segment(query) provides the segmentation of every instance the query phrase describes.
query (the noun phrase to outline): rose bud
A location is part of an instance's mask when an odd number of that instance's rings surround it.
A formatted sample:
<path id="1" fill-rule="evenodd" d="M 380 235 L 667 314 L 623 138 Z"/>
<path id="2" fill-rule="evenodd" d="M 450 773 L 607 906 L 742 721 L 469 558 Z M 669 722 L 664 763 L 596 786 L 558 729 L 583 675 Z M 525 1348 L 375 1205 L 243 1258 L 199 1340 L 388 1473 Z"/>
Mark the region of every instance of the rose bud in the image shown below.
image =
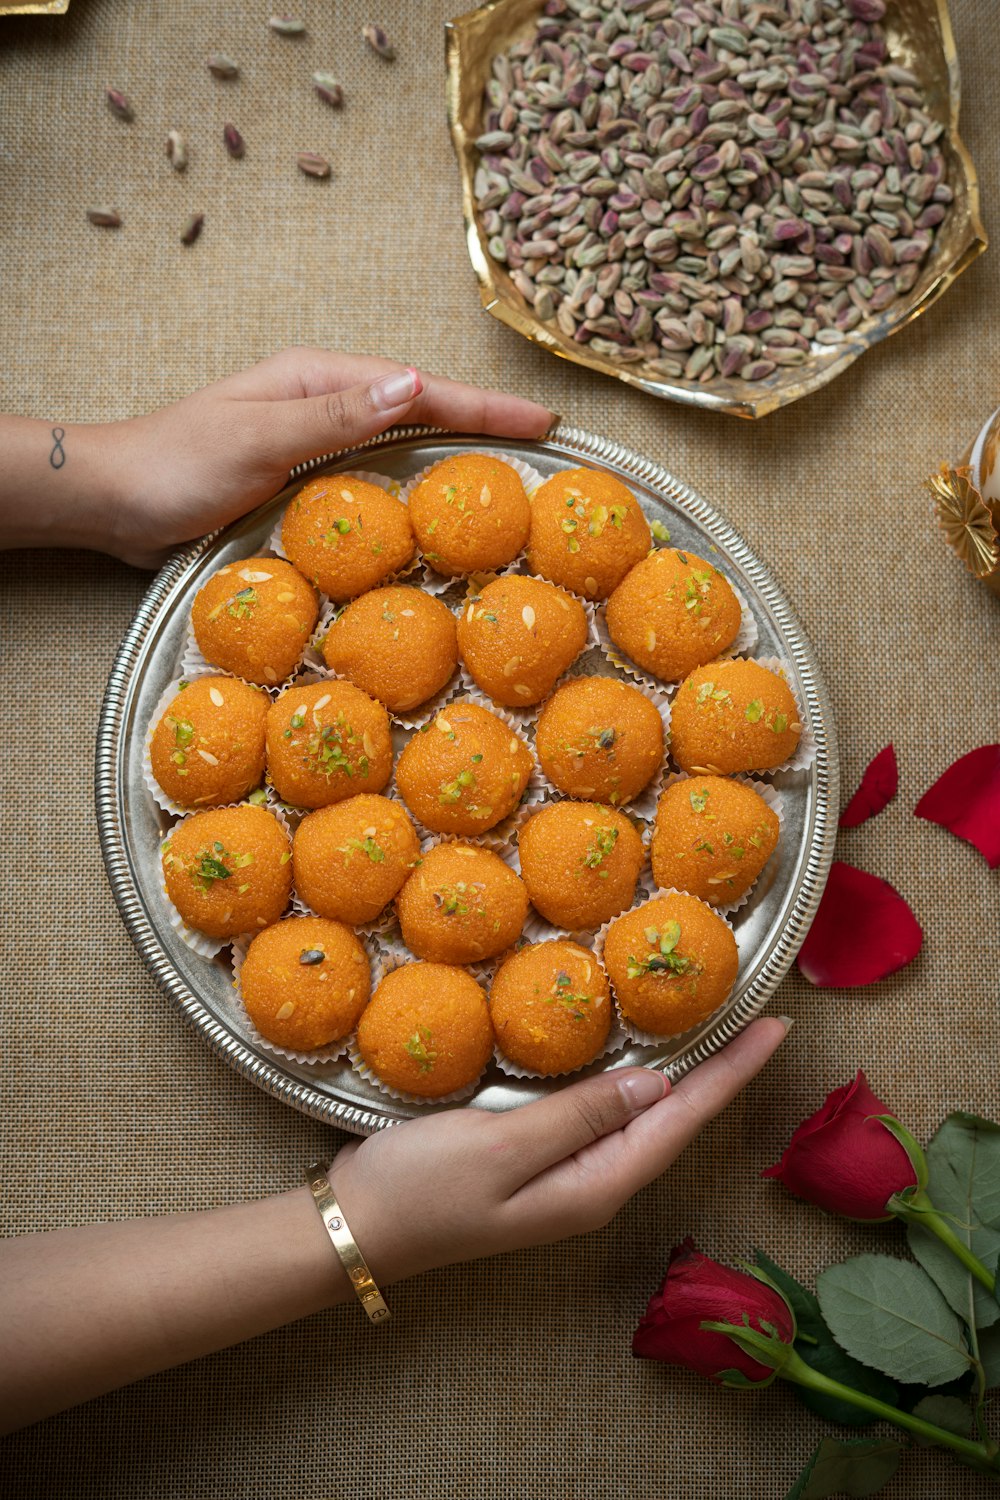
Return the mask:
<path id="1" fill-rule="evenodd" d="M 653 1295 L 632 1339 L 632 1355 L 680 1365 L 721 1383 L 724 1372 L 736 1371 L 749 1383 L 765 1383 L 773 1377 L 775 1370 L 753 1358 L 725 1333 L 702 1327 L 705 1322 L 725 1322 L 773 1336 L 790 1345 L 795 1337 L 795 1323 L 789 1306 L 776 1290 L 751 1276 L 728 1268 L 699 1253 L 690 1237 L 671 1252 L 667 1274 L 659 1290 Z"/>
<path id="2" fill-rule="evenodd" d="M 918 1184 L 918 1173 L 909 1153 L 892 1132 L 878 1117 L 889 1115 L 889 1110 L 871 1091 L 860 1069 L 853 1083 L 831 1091 L 821 1109 L 797 1128 L 779 1163 L 765 1170 L 761 1176 L 778 1178 L 793 1194 L 824 1209 L 858 1221 L 884 1221 L 894 1216 L 885 1207 L 892 1196 Z"/>

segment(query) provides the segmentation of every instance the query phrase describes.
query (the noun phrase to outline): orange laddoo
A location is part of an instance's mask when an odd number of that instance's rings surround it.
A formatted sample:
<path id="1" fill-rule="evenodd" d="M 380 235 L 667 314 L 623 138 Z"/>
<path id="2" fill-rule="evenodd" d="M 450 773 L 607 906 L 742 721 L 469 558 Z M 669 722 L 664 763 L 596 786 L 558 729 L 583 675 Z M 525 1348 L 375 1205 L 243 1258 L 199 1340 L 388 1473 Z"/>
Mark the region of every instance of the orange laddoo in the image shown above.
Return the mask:
<path id="1" fill-rule="evenodd" d="M 319 915 L 356 925 L 371 923 L 398 892 L 419 860 L 419 843 L 411 821 L 400 804 L 378 795 L 362 794 L 307 814 L 293 837 L 293 870 L 295 889 L 302 900 Z"/>
<path id="2" fill-rule="evenodd" d="M 575 1070 L 594 1060 L 606 1043 L 611 1026 L 612 1008 L 608 980 L 594 955 L 574 942 L 558 940 L 528 945 L 502 963 L 493 980 L 490 993 L 490 1012 L 499 1050 L 520 1067 L 532 1073 L 550 1076 Z"/>
<path id="3" fill-rule="evenodd" d="M 315 808 L 338 802 L 364 791 L 379 792 L 386 786 L 392 773 L 393 751 L 386 709 L 352 684 L 342 680 L 290 686 L 269 708 L 266 724 L 267 769 L 269 778 L 282 799 L 294 805 Z"/>
<path id="4" fill-rule="evenodd" d="M 511 466 L 497 458 L 478 453 L 452 455 L 435 465 L 408 496 L 411 521 L 425 559 L 443 576 L 457 576 L 501 567 L 513 560 L 523 548 L 528 538 L 530 507 L 521 479 Z"/>
<path id="5" fill-rule="evenodd" d="M 287 908 L 291 890 L 291 853 L 287 834 L 274 815 L 263 806 L 243 805 L 195 813 L 172 829 L 160 848 L 166 894 L 188 926 L 219 940 L 274 924 Z"/>
<path id="6" fill-rule="evenodd" d="M 203 677 L 183 685 L 161 716 L 150 737 L 150 758 L 153 775 L 163 791 L 179 805 L 195 808 L 237 802 L 260 784 L 264 773 L 265 745 L 264 728 L 269 699 L 260 689 L 231 677 Z"/>
<path id="7" fill-rule="evenodd" d="M 369 482 L 334 474 L 310 480 L 288 505 L 283 518 L 281 536 L 284 551 L 299 570 L 330 598 L 339 602 L 359 595 L 400 571 L 413 557 L 416 547 L 407 507 L 380 487 Z"/>
<path id="8" fill-rule="evenodd" d="M 793 695 L 782 676 L 754 661 L 739 659 L 708 664 L 695 670 L 682 683 L 673 702 L 671 717 L 671 749 L 678 766 L 690 773 L 723 775 L 778 767 L 794 754 L 801 734 L 798 709 Z"/>
<path id="9" fill-rule="evenodd" d="M 277 1046 L 304 1053 L 343 1039 L 351 1032 L 369 999 L 371 982 L 369 958 L 360 940 L 343 924 L 318 917 L 293 916 L 259 933 L 248 948 L 240 973 L 240 989 L 247 1012 L 261 1036 Z"/>
<path id="10" fill-rule="evenodd" d="M 729 995 L 737 974 L 739 959 L 735 938 L 724 920 L 697 898 L 686 893 L 658 896 L 613 921 L 607 932 L 603 959 L 623 1016 L 641 1030 L 659 1036 L 677 1036 L 711 1015 Z"/>
<path id="11" fill-rule="evenodd" d="M 570 931 L 595 929 L 631 905 L 644 859 L 643 841 L 630 820 L 621 812 L 592 803 L 559 801 L 532 815 L 519 832 L 518 843 L 522 876 L 533 905 L 550 923 Z"/>
<path id="12" fill-rule="evenodd" d="M 439 692 L 451 678 L 457 665 L 456 622 L 453 613 L 439 600 L 413 587 L 392 586 L 368 592 L 348 605 L 330 627 L 322 647 L 326 665 L 398 713 L 413 709 Z"/>
<path id="13" fill-rule="evenodd" d="M 712 660 L 732 644 L 740 630 L 741 606 L 728 580 L 708 562 L 689 553 L 661 547 L 635 565 L 610 596 L 607 607 L 607 629 L 616 646 L 642 668 L 666 682 L 678 681 L 698 666 Z"/>
<path id="14" fill-rule="evenodd" d="M 477 685 L 497 704 L 521 708 L 541 702 L 587 643 L 587 617 L 581 602 L 556 585 L 533 578 L 515 575 L 494 580 L 465 605 L 458 626 L 458 644 L 461 657 Z"/>
<path id="15" fill-rule="evenodd" d="M 470 836 L 482 833 L 506 818 L 518 806 L 533 769 L 533 756 L 525 742 L 494 714 L 468 700 L 456 700 L 413 736 L 401 754 L 397 768 L 396 786 L 411 812 L 432 832 Z"/>
<path id="16" fill-rule="evenodd" d="M 551 783 L 568 796 L 616 805 L 626 804 L 640 793 L 660 769 L 664 754 L 663 724 L 655 705 L 636 687 L 605 675 L 574 678 L 558 689 L 540 715 L 536 727 L 536 749 L 541 767 Z"/>
<path id="17" fill-rule="evenodd" d="M 217 571 L 197 593 L 192 609 L 192 626 L 199 649 L 210 664 L 262 685 L 274 685 L 292 673 L 318 620 L 318 602 L 314 589 L 292 565 L 274 557 L 256 557 L 226 565 Z"/>
<path id="18" fill-rule="evenodd" d="M 480 1077 L 490 1057 L 494 1039 L 485 993 L 465 970 L 442 964 L 413 962 L 393 970 L 382 980 L 358 1022 L 357 1047 L 368 1068 L 389 1088 L 430 1100 L 467 1088 Z"/>
<path id="19" fill-rule="evenodd" d="M 632 566 L 645 557 L 651 545 L 651 532 L 636 498 L 624 484 L 612 475 L 585 468 L 561 471 L 536 490 L 531 499 L 531 526 L 526 556 L 531 570 L 589 599 L 604 599 L 615 589 Z"/>
<path id="20" fill-rule="evenodd" d="M 485 849 L 459 843 L 444 843 L 431 848 L 398 894 L 397 910 L 404 942 L 419 958 L 447 964 L 470 964 L 494 956 L 511 946 L 521 935 L 528 908 L 528 895 L 521 880 L 497 854 Z"/>
<path id="21" fill-rule="evenodd" d="M 659 887 L 683 890 L 716 907 L 738 902 L 752 886 L 778 843 L 779 821 L 776 813 L 752 787 L 722 777 L 702 776 L 671 783 L 659 799 L 650 849 L 653 875 Z"/>

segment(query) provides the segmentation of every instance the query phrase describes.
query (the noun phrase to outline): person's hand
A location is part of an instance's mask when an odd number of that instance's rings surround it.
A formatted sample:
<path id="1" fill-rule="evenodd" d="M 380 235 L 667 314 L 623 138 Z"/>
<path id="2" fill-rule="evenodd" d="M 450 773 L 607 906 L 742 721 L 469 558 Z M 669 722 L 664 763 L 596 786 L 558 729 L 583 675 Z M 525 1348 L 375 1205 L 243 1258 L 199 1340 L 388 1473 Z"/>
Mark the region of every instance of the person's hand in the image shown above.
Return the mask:
<path id="1" fill-rule="evenodd" d="M 783 1020 L 762 1018 L 670 1089 L 662 1073 L 636 1068 L 615 1070 L 565 1086 L 548 1098 L 502 1114 L 467 1108 L 413 1121 L 342 1148 L 329 1174 L 345 1215 L 377 1282 L 387 1284 L 430 1268 L 557 1240 L 604 1226 L 630 1197 L 663 1172 L 710 1119 L 720 1112 L 765 1064 L 787 1034 Z"/>
<path id="2" fill-rule="evenodd" d="M 520 398 L 459 383 L 374 357 L 339 354 L 315 348 L 290 348 L 156 412 L 102 429 L 113 446 L 113 504 L 106 550 L 139 567 L 157 566 L 172 547 L 225 525 L 270 498 L 287 482 L 289 470 L 302 461 L 357 445 L 400 422 L 422 423 L 462 431 L 525 438 L 539 438 L 553 422 L 552 414 L 542 406 Z"/>

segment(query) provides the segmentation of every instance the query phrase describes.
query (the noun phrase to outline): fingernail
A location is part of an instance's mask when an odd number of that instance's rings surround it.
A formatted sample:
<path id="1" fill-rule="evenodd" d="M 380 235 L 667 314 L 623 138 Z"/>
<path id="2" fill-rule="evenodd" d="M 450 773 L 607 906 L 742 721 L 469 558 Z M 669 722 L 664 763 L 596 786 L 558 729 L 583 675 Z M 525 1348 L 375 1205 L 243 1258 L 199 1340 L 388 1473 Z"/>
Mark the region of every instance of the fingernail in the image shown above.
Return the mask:
<path id="1" fill-rule="evenodd" d="M 786 1015 L 779 1015 L 777 1018 L 783 1025 L 785 1029 L 786 1035 L 795 1023 L 794 1018 Z"/>
<path id="2" fill-rule="evenodd" d="M 388 411 L 410 402 L 421 392 L 422 384 L 419 374 L 415 369 L 408 367 L 402 372 L 394 372 L 375 381 L 369 389 L 369 396 L 372 404 L 377 410 Z"/>
<path id="3" fill-rule="evenodd" d="M 619 1084 L 619 1089 L 627 1108 L 631 1111 L 643 1110 L 662 1099 L 667 1091 L 668 1083 L 664 1074 L 651 1070 L 644 1070 L 622 1079 Z"/>

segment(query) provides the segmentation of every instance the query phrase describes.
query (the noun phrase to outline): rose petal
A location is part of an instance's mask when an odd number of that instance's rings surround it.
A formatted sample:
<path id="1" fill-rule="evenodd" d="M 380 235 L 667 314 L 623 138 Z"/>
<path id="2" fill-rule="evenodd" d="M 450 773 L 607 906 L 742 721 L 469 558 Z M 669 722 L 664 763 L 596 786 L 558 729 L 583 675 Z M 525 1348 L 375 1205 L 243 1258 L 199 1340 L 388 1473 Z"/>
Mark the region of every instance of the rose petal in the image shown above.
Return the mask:
<path id="1" fill-rule="evenodd" d="M 839 824 L 840 828 L 851 828 L 859 826 L 882 811 L 895 796 L 898 788 L 898 769 L 894 746 L 890 743 L 871 760 L 865 770 L 859 787 L 841 814 Z"/>
<path id="2" fill-rule="evenodd" d="M 907 902 L 888 882 L 844 862 L 834 861 L 820 905 L 797 959 L 802 974 L 818 987 L 851 987 L 872 984 L 908 964 L 920 952 L 923 932 Z"/>
<path id="3" fill-rule="evenodd" d="M 914 810 L 916 816 L 940 825 L 976 847 L 994 870 L 1000 865 L 1000 744 L 981 747 L 959 758 L 938 779 L 923 796 Z"/>

